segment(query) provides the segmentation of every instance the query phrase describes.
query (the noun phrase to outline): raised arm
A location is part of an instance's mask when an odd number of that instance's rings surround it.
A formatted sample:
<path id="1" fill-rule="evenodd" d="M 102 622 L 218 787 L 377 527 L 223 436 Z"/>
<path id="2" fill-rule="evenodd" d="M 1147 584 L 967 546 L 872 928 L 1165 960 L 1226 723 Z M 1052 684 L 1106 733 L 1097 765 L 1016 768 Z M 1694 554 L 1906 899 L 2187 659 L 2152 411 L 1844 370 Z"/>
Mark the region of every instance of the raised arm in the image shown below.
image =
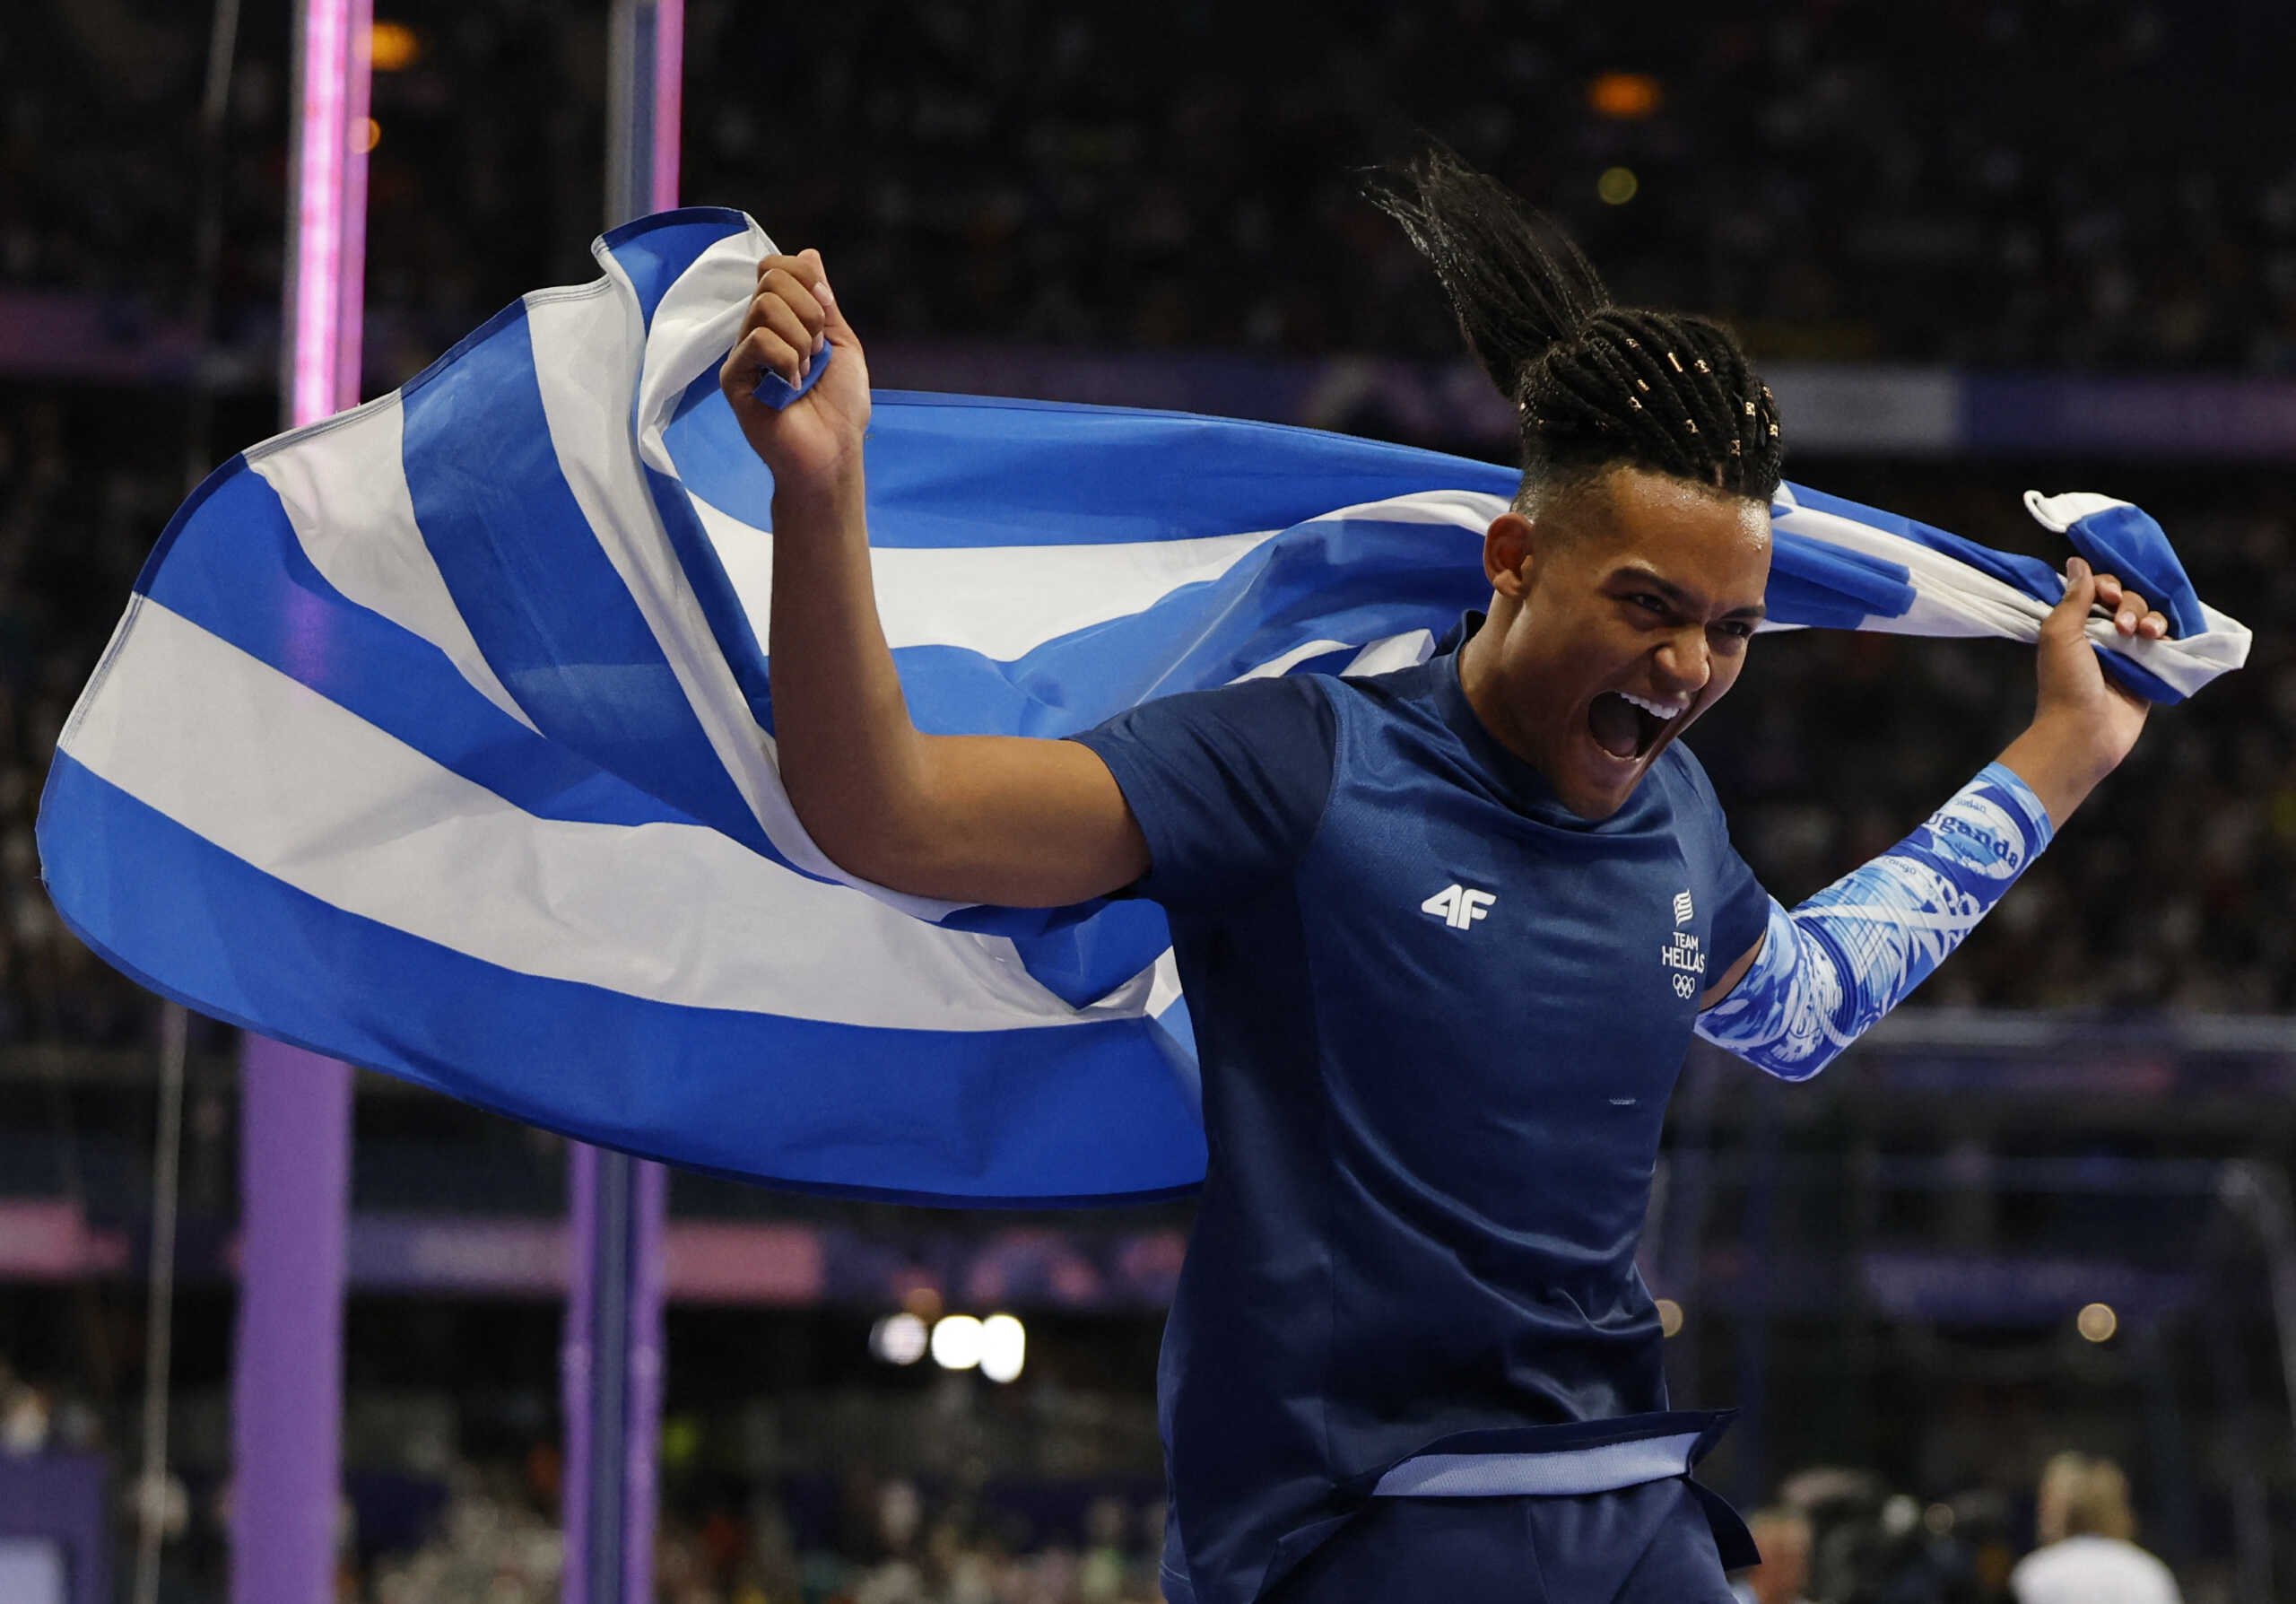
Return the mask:
<path id="1" fill-rule="evenodd" d="M 1857 868 L 1789 912 L 1772 899 L 1766 932 L 1702 1000 L 1697 1033 L 1781 1078 L 1802 1079 L 1815 1074 L 1935 970 L 1995 904 L 2099 781 L 2125 758 L 2141 731 L 2150 704 L 2121 690 L 2104 676 L 2083 629 L 2093 604 L 2112 607 L 2118 633 L 2154 640 L 2166 635 L 2167 620 L 2110 575 L 2095 575 L 2077 558 L 2068 564 L 2066 593 L 2042 626 L 2038 651 L 2039 693 L 2033 723 L 2001 755 L 1897 847 Z"/>
<path id="2" fill-rule="evenodd" d="M 865 518 L 862 447 L 871 412 L 866 364 L 857 338 L 835 300 L 817 251 L 764 258 L 743 332 L 721 371 L 721 385 L 749 441 L 774 475 L 770 672 L 780 777 L 800 821 L 831 859 L 853 875 L 916 895 L 1016 906 L 1056 906 L 1116 891 L 1148 867 L 1147 844 L 1106 763 L 1077 742 L 1019 737 L 925 736 L 913 725 L 875 606 Z M 778 413 L 753 397 L 765 370 L 796 384 L 826 344 L 837 348 L 831 367 L 810 392 Z"/>

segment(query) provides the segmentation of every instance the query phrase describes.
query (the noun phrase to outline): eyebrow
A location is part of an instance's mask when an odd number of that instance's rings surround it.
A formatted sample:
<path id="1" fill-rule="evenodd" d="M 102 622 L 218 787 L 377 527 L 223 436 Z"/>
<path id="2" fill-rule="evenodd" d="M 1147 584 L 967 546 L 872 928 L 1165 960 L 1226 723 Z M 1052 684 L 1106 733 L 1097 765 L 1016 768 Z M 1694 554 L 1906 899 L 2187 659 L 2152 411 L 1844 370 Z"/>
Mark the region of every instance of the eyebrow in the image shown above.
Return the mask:
<path id="1" fill-rule="evenodd" d="M 1696 612 L 1699 597 L 1641 563 L 1630 562 L 1622 565 L 1608 577 L 1610 582 L 1631 580 L 1642 583 L 1659 592 L 1685 613 Z M 1730 610 L 1722 615 L 1726 619 L 1760 620 L 1766 616 L 1766 605 L 1757 604 Z"/>

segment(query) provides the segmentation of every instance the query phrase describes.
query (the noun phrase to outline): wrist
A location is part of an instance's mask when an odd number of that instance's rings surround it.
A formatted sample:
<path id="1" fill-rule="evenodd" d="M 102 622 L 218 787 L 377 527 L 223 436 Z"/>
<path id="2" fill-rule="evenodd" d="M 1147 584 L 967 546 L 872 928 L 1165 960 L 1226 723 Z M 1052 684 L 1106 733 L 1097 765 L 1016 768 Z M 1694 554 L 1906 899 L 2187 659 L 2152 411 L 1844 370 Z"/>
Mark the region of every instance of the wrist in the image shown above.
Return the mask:
<path id="1" fill-rule="evenodd" d="M 2044 716 L 2039 718 L 1996 760 L 2022 780 L 2045 808 L 2052 826 L 2059 828 L 2116 764 L 2095 748 L 2084 722 L 2074 721 L 2072 728 Z"/>
<path id="2" fill-rule="evenodd" d="M 838 522 L 863 517 L 865 506 L 865 480 L 860 457 L 857 451 L 851 458 L 822 471 L 803 475 L 776 475 L 772 503 L 773 524 L 777 530 L 791 526 Z"/>

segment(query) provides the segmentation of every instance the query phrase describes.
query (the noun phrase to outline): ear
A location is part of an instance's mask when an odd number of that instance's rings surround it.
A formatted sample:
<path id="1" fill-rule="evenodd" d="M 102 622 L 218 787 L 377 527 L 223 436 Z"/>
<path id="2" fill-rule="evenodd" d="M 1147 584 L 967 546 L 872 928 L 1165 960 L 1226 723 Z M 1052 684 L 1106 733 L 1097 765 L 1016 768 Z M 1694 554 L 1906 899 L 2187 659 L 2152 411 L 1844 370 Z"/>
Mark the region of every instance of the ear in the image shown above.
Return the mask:
<path id="1" fill-rule="evenodd" d="M 1496 593 L 1518 600 L 1528 588 L 1539 543 L 1532 520 L 1511 508 L 1494 519 L 1487 528 L 1483 546 L 1483 556 L 1486 576 Z"/>

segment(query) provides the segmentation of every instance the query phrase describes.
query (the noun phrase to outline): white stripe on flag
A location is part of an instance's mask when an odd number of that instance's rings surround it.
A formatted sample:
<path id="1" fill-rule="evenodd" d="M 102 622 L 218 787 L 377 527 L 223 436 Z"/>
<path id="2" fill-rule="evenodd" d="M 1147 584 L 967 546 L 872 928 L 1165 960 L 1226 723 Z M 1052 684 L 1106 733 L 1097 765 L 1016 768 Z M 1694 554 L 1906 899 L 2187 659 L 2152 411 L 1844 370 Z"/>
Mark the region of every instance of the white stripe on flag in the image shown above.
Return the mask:
<path id="1" fill-rule="evenodd" d="M 253 867 L 331 905 L 519 973 L 589 984 L 660 1002 L 888 1028 L 968 1031 L 1052 1025 L 1139 1013 L 1146 986 L 1099 1011 L 1070 1009 L 1009 960 L 1010 942 L 931 927 L 848 890 L 799 876 L 707 827 L 659 823 L 634 826 L 548 820 L 528 814 L 145 597 L 64 748 L 97 775 Z"/>
<path id="2" fill-rule="evenodd" d="M 778 249 L 752 219 L 747 231 L 724 237 L 697 256 L 665 291 L 655 308 L 635 384 L 617 393 L 636 397 L 634 418 L 639 455 L 657 471 L 675 475 L 661 434 L 687 388 L 703 373 L 720 367 L 733 346 L 756 289 L 756 263 Z M 626 275 L 608 251 L 595 252 L 610 275 L 626 283 Z"/>
<path id="3" fill-rule="evenodd" d="M 1077 630 L 1143 611 L 1183 585 L 1216 580 L 1275 531 L 1156 542 L 958 548 L 874 547 L 871 553 L 877 606 L 889 647 L 947 646 L 975 649 L 996 661 L 1008 661 Z M 687 493 L 762 648 L 769 650 L 772 536 Z"/>

